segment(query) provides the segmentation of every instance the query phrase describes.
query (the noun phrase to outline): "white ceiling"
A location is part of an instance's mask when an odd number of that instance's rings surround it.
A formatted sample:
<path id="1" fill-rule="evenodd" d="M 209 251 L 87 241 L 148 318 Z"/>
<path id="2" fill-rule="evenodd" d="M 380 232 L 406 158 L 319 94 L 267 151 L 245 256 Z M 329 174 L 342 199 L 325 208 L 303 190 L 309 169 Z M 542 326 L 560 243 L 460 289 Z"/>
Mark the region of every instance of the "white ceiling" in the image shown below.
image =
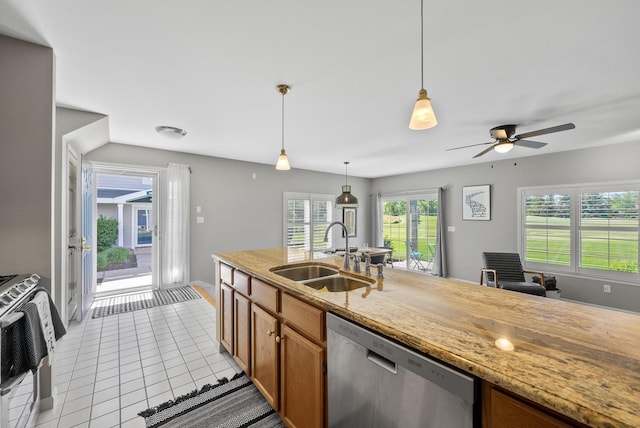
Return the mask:
<path id="1" fill-rule="evenodd" d="M 0 0 L 0 33 L 53 47 L 56 57 L 56 104 L 109 115 L 111 141 L 275 165 L 281 143 L 281 96 L 274 86 L 285 82 L 293 88 L 286 98 L 285 145 L 292 167 L 344 174 L 343 161 L 350 160 L 349 175 L 375 177 L 640 140 L 640 3 L 636 0 L 545 0 L 527 1 L 489 0 L 425 1 L 425 84 L 438 119 L 438 127 L 424 131 L 409 131 L 408 122 L 420 85 L 420 0 L 326 0 L 322 1 L 176 0 Z M 565 123 L 574 122 L 577 129 L 531 139 L 550 143 L 540 150 L 517 147 L 505 156 L 492 152 L 478 159 L 472 159 L 484 146 L 445 152 L 451 147 L 490 142 L 489 128 L 515 122 L 520 133 Z M 186 128 L 188 135 L 177 142 L 155 134 L 157 124 Z"/>

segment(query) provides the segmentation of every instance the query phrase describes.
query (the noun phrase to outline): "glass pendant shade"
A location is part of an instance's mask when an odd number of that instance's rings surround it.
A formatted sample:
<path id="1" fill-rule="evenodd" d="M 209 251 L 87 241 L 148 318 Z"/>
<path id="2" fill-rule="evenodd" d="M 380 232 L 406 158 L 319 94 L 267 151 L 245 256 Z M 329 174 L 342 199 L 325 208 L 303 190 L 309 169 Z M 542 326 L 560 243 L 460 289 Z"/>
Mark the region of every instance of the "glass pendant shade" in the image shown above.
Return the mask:
<path id="1" fill-rule="evenodd" d="M 281 149 L 281 152 L 279 156 L 277 161 L 276 168 L 278 170 L 290 170 L 290 165 L 288 159 L 288 158 L 284 149 Z"/>
<path id="2" fill-rule="evenodd" d="M 511 142 L 507 140 L 508 141 L 502 142 L 501 142 L 493 146 L 493 148 L 496 152 L 501 153 L 506 153 L 513 149 L 514 145 L 515 144 Z"/>
<path id="3" fill-rule="evenodd" d="M 358 198 L 351 194 L 351 186 L 346 184 L 342 186 L 342 194 L 337 197 L 335 201 L 335 208 L 354 208 L 358 207 Z"/>
<path id="4" fill-rule="evenodd" d="M 423 130 L 431 128 L 437 125 L 437 121 L 431 105 L 431 100 L 427 97 L 427 93 L 425 89 L 421 89 L 419 92 L 410 121 L 409 128 L 413 130 Z"/>

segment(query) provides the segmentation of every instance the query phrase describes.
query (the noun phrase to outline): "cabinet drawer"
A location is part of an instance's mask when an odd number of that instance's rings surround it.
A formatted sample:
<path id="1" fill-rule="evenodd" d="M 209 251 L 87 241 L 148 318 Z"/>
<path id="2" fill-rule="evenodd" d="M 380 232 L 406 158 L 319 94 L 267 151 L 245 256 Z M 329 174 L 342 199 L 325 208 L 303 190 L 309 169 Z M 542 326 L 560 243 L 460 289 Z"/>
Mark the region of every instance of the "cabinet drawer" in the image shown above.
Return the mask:
<path id="1" fill-rule="evenodd" d="M 253 277 L 251 286 L 252 300 L 264 308 L 274 313 L 278 313 L 278 289 Z"/>
<path id="2" fill-rule="evenodd" d="M 324 342 L 325 322 L 324 311 L 297 299 L 283 292 L 282 299 L 282 316 L 287 324 L 293 325 L 314 339 L 320 342 Z"/>
<path id="3" fill-rule="evenodd" d="M 220 270 L 220 279 L 230 285 L 233 285 L 233 268 L 225 264 L 221 263 L 219 264 Z"/>
<path id="4" fill-rule="evenodd" d="M 246 274 L 238 270 L 235 270 L 234 275 L 234 288 L 246 296 L 249 296 L 251 292 L 250 284 L 252 279 Z"/>

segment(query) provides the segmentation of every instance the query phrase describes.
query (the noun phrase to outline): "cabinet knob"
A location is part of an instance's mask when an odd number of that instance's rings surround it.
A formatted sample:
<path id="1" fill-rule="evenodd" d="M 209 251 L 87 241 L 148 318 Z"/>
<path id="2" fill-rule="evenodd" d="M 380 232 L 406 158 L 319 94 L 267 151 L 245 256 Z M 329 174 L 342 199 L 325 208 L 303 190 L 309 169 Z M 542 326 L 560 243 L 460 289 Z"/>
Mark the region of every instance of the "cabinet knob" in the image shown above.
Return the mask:
<path id="1" fill-rule="evenodd" d="M 272 330 L 268 330 L 267 333 L 268 336 L 271 336 L 276 332 Z"/>
<path id="2" fill-rule="evenodd" d="M 280 336 L 276 336 L 275 341 L 277 342 L 275 343 L 280 343 L 281 341 L 281 340 Z"/>

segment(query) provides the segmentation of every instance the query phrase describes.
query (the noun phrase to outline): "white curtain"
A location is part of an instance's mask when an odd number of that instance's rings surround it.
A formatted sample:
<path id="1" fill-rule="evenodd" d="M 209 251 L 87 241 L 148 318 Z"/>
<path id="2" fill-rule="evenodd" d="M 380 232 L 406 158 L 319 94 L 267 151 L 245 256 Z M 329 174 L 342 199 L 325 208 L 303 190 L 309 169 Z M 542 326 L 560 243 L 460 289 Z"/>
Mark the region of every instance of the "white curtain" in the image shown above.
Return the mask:
<path id="1" fill-rule="evenodd" d="M 186 285 L 189 281 L 189 216 L 190 194 L 190 166 L 177 164 L 168 164 L 166 178 L 166 186 L 163 222 L 161 238 L 162 246 L 162 286 Z"/>
<path id="2" fill-rule="evenodd" d="M 435 254 L 433 266 L 431 274 L 442 277 L 447 277 L 446 250 L 446 228 L 444 223 L 445 215 L 445 189 L 441 187 L 438 190 L 438 204 L 437 227 L 437 232 Z"/>

